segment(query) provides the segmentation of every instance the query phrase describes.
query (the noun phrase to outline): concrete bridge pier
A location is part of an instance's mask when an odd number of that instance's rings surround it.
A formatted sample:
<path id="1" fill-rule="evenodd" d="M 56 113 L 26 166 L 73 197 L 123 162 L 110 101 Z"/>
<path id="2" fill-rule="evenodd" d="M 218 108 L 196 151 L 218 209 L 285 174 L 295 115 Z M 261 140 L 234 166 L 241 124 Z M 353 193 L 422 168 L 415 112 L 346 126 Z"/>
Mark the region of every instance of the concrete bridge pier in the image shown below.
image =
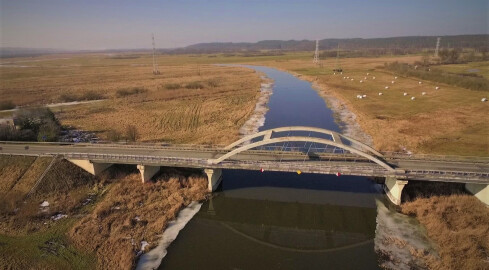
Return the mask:
<path id="1" fill-rule="evenodd" d="M 103 171 L 112 165 L 114 164 L 109 163 L 93 163 L 92 161 L 88 160 L 87 160 L 68 159 L 68 161 L 69 161 L 83 169 L 93 175 L 98 175 Z"/>
<path id="2" fill-rule="evenodd" d="M 400 205 L 401 203 L 401 197 L 402 191 L 404 187 L 408 182 L 409 181 L 399 180 L 394 177 L 386 177 L 384 186 L 384 190 L 390 201 L 396 205 Z"/>
<path id="3" fill-rule="evenodd" d="M 160 166 L 152 166 L 144 165 L 140 164 L 142 165 L 137 165 L 137 169 L 140 171 L 142 179 L 142 183 L 144 183 L 148 181 L 160 170 Z"/>
<path id="4" fill-rule="evenodd" d="M 466 183 L 465 185 L 465 189 L 476 197 L 481 201 L 487 205 L 489 206 L 489 185 L 487 184 L 478 184 Z"/>
<path id="5" fill-rule="evenodd" d="M 212 192 L 216 190 L 222 180 L 222 170 L 220 169 L 204 169 L 204 173 L 207 175 L 208 181 L 208 191 Z"/>

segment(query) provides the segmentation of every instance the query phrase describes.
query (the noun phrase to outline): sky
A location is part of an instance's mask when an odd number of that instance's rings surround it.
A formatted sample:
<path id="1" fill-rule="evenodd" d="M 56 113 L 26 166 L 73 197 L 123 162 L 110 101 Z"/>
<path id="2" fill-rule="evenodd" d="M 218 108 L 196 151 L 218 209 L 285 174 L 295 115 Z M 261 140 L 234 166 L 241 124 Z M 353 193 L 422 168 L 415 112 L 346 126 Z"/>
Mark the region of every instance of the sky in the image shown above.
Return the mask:
<path id="1" fill-rule="evenodd" d="M 0 47 L 46 48 L 78 50 L 90 49 L 94 50 L 144 48 L 151 47 L 151 33 L 155 34 L 156 48 L 175 48 L 203 42 L 254 42 L 262 40 L 291 40 L 337 38 L 366 38 L 408 36 L 435 36 L 469 34 L 488 34 L 489 0 L 353 0 L 319 1 L 305 0 L 301 1 L 281 0 L 226 0 L 174 1 L 84 0 L 0 0 Z"/>

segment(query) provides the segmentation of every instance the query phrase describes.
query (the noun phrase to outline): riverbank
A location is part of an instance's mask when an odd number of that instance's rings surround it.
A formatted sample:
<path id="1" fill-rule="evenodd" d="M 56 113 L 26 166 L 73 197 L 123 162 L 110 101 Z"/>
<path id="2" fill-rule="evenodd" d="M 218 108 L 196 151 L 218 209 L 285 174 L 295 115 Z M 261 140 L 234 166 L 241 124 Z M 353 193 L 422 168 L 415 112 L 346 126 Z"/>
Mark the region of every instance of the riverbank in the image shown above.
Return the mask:
<path id="1" fill-rule="evenodd" d="M 260 95 L 257 102 L 254 110 L 252 114 L 249 118 L 239 130 L 240 136 L 245 136 L 253 134 L 258 132 L 259 128 L 263 126 L 265 122 L 265 114 L 269 109 L 267 105 L 271 96 L 273 92 L 273 81 L 265 76 L 261 76 L 263 81 L 261 85 L 260 91 Z"/>

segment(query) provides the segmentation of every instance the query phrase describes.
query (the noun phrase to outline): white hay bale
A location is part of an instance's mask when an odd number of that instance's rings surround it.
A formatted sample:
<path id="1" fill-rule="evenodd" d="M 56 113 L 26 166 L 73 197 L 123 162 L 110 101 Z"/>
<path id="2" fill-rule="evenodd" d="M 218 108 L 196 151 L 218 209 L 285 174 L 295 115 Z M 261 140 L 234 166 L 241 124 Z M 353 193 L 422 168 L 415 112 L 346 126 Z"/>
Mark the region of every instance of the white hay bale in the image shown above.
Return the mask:
<path id="1" fill-rule="evenodd" d="M 411 100 L 415 100 L 415 97 L 411 97 Z"/>
<path id="2" fill-rule="evenodd" d="M 365 98 L 368 96 L 364 94 L 362 97 Z"/>
<path id="3" fill-rule="evenodd" d="M 351 81 L 354 81 L 353 77 L 352 79 L 351 77 Z"/>
<path id="4" fill-rule="evenodd" d="M 487 100 L 487 98 L 482 98 L 481 100 L 482 102 L 486 102 Z"/>
<path id="5" fill-rule="evenodd" d="M 422 95 L 426 95 L 426 92 L 422 92 Z"/>
<path id="6" fill-rule="evenodd" d="M 405 92 L 403 95 L 406 96 L 409 94 Z"/>
<path id="7" fill-rule="evenodd" d="M 366 73 L 367 77 L 369 74 L 370 73 Z"/>
<path id="8" fill-rule="evenodd" d="M 367 80 L 367 77 L 364 77 L 364 80 Z"/>
<path id="9" fill-rule="evenodd" d="M 435 90 L 439 90 L 440 87 L 436 86 L 435 89 Z"/>
<path id="10" fill-rule="evenodd" d="M 397 79 L 399 77 L 395 76 L 394 79 Z"/>
<path id="11" fill-rule="evenodd" d="M 396 81 L 391 81 L 392 84 L 396 83 L 394 82 Z"/>
<path id="12" fill-rule="evenodd" d="M 351 77 L 348 76 L 345 78 L 349 79 Z"/>
<path id="13" fill-rule="evenodd" d="M 385 89 L 389 89 L 389 86 L 385 86 Z"/>
<path id="14" fill-rule="evenodd" d="M 371 79 L 374 79 L 374 81 L 376 77 L 375 76 Z"/>
<path id="15" fill-rule="evenodd" d="M 361 83 L 363 83 L 363 80 L 358 81 Z"/>
<path id="16" fill-rule="evenodd" d="M 40 207 L 48 207 L 50 205 L 48 201 L 43 201 L 40 205 Z"/>
<path id="17" fill-rule="evenodd" d="M 335 71 L 334 74 L 335 75 L 336 75 Z"/>
<path id="18" fill-rule="evenodd" d="M 344 73 L 341 72 L 340 74 L 342 75 Z"/>
<path id="19" fill-rule="evenodd" d="M 420 81 L 417 83 L 421 85 L 423 83 Z"/>
<path id="20" fill-rule="evenodd" d="M 378 93 L 379 97 L 380 96 L 384 94 L 381 92 Z"/>

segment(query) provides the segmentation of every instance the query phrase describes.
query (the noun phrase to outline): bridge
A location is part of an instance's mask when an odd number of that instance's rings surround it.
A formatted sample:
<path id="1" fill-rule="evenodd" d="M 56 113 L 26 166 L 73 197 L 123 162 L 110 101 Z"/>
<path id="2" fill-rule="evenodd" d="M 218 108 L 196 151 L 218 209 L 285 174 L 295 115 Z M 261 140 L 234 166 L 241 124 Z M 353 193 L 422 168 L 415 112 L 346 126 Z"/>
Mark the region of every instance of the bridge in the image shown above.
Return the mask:
<path id="1" fill-rule="evenodd" d="M 48 143 L 0 142 L 0 154 L 7 155 L 42 156 L 59 156 L 68 160 L 94 175 L 98 175 L 113 164 L 135 164 L 140 171 L 142 182 L 150 180 L 159 170 L 161 166 L 195 168 L 203 169 L 208 178 L 208 190 L 214 191 L 222 179 L 222 169 L 260 170 L 305 173 L 348 175 L 379 177 L 385 178 L 385 192 L 394 204 L 400 204 L 402 189 L 410 181 L 420 180 L 465 183 L 466 189 L 474 194 L 485 203 L 489 205 L 489 157 L 474 157 L 419 155 L 386 152 L 382 153 L 359 141 L 339 133 L 321 128 L 296 126 L 270 129 L 247 136 L 227 146 L 181 145 L 142 143 L 138 144 L 72 143 Z"/>

